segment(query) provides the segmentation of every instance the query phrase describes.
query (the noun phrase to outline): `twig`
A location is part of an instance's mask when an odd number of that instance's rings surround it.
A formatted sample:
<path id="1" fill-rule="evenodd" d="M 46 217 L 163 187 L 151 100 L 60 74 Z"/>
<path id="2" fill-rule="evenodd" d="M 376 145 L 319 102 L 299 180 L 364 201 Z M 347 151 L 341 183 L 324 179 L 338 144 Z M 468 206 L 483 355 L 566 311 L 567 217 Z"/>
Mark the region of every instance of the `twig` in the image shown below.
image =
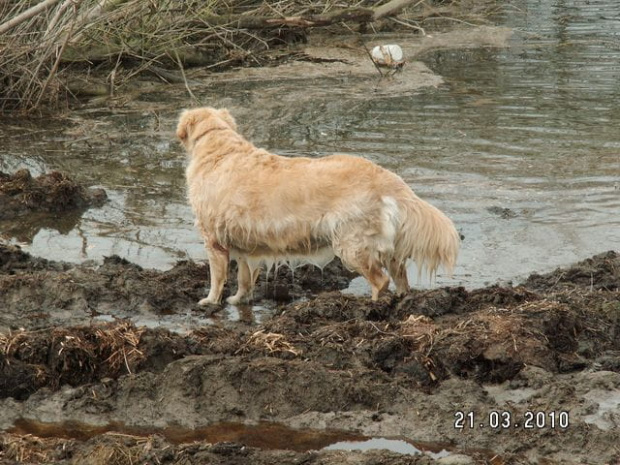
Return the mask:
<path id="1" fill-rule="evenodd" d="M 125 350 L 123 346 L 122 351 L 122 352 L 124 359 L 125 365 L 128 372 L 128 374 L 132 375 L 133 374 L 130 368 Z"/>
<path id="2" fill-rule="evenodd" d="M 43 40 L 47 39 L 55 30 L 57 25 L 65 11 L 73 4 L 75 4 L 75 0 L 65 0 L 61 6 L 57 9 L 56 13 L 53 17 L 48 24 L 46 31 L 43 37 Z"/>
<path id="3" fill-rule="evenodd" d="M 432 17 L 424 18 L 423 21 L 436 20 L 448 20 L 464 24 L 470 26 L 475 27 L 479 25 L 472 23 L 466 21 L 451 17 L 445 16 L 434 16 Z"/>
<path id="4" fill-rule="evenodd" d="M 175 57 L 179 66 L 179 68 L 183 78 L 184 84 L 190 96 L 194 101 L 198 100 L 191 90 L 188 83 L 185 73 L 183 65 L 180 58 L 177 50 L 176 49 L 174 50 L 175 56 Z"/>
<path id="5" fill-rule="evenodd" d="M 384 75 L 382 71 L 378 65 L 373 58 L 371 53 L 366 44 L 362 42 L 362 45 L 367 53 L 371 61 L 382 78 L 384 77 Z"/>
<path id="6" fill-rule="evenodd" d="M 421 31 L 422 35 L 426 36 L 426 33 L 424 29 L 420 26 L 411 24 L 411 23 L 406 21 L 400 20 L 397 18 L 392 17 L 390 20 L 398 24 L 417 30 Z"/>

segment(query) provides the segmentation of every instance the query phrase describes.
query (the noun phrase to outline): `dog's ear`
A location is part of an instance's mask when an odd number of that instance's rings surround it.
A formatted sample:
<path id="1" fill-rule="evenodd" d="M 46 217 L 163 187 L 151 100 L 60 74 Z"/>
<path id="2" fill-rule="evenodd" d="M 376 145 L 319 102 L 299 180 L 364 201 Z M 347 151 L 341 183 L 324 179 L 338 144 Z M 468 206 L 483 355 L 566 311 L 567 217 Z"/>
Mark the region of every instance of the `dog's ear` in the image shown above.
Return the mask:
<path id="1" fill-rule="evenodd" d="M 233 117 L 229 112 L 227 109 L 219 109 L 218 112 L 221 119 L 227 123 L 230 127 L 232 129 L 237 132 L 237 127 L 236 122 Z"/>
<path id="2" fill-rule="evenodd" d="M 193 125 L 195 124 L 195 116 L 191 112 L 191 110 L 184 110 L 179 117 L 179 121 L 177 126 L 176 135 L 184 145 L 187 141 L 188 137 Z"/>

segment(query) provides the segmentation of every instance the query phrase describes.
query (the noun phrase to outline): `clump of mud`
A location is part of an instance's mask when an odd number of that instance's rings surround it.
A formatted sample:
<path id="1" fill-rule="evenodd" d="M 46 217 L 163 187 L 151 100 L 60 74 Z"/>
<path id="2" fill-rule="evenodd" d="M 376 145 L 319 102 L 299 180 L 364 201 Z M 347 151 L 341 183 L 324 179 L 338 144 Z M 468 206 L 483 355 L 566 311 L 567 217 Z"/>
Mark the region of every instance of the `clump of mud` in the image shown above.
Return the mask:
<path id="1" fill-rule="evenodd" d="M 0 335 L 0 353 L 4 358 L 3 371 L 8 375 L 0 395 L 23 398 L 43 385 L 55 389 L 65 383 L 78 385 L 108 377 L 114 378 L 143 369 L 158 371 L 171 361 L 190 355 L 243 356 L 245 361 L 266 356 L 286 360 L 300 360 L 339 370 L 376 370 L 428 390 L 455 376 L 480 382 L 500 383 L 514 378 L 525 366 L 534 365 L 553 373 L 564 373 L 598 365 L 604 358 L 607 369 L 620 368 L 620 358 L 608 357 L 620 349 L 620 309 L 617 289 L 589 292 L 590 283 L 583 284 L 575 269 L 585 266 L 608 270 L 597 277 L 605 283 L 618 268 L 620 258 L 612 252 L 593 258 L 576 267 L 544 277 L 556 283 L 556 274 L 576 276 L 570 291 L 551 294 L 529 290 L 526 286 L 508 287 L 493 286 L 469 292 L 462 287 L 412 292 L 404 297 L 386 296 L 378 301 L 327 291 L 315 298 L 278 307 L 274 315 L 260 326 L 232 325 L 208 327 L 183 335 L 135 327 L 126 321 L 101 325 L 58 327 L 49 332 L 35 329 L 46 316 L 35 314 L 20 320 L 32 327 Z M 116 306 L 128 316 L 138 312 L 184 312 L 202 295 L 208 268 L 185 261 L 168 271 L 145 270 L 117 257 L 110 257 L 98 268 L 64 267 L 34 259 L 13 247 L 0 249 L 0 296 L 9 312 L 46 311 L 53 322 L 54 313 L 87 311 L 107 305 Z M 33 271 L 23 268 L 32 259 Z M 527 282 L 544 279 L 533 275 Z M 581 284 L 586 286 L 581 292 L 574 292 Z M 57 293 L 49 297 L 54 285 Z"/>
<path id="2" fill-rule="evenodd" d="M 532 289 L 550 292 L 555 291 L 566 291 L 572 289 L 587 289 L 592 292 L 597 291 L 617 291 L 620 287 L 620 266 L 617 252 L 610 251 L 585 260 L 569 268 L 560 268 L 553 272 L 543 275 L 535 273 L 529 276 L 524 285 Z"/>
<path id="3" fill-rule="evenodd" d="M 12 219 L 34 212 L 56 213 L 84 209 L 94 206 L 100 206 L 106 201 L 107 196 L 104 190 L 99 188 L 87 188 L 77 183 L 65 174 L 56 171 L 34 178 L 27 169 L 22 169 L 11 175 L 0 171 L 0 220 Z"/>

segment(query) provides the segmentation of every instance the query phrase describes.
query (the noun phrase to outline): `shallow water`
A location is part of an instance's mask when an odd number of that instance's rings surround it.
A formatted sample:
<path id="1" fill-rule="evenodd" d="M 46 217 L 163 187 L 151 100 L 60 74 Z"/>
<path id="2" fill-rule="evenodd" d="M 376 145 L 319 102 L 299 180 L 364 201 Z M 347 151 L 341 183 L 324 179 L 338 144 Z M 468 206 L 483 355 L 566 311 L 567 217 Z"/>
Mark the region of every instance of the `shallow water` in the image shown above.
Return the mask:
<path id="1" fill-rule="evenodd" d="M 426 453 L 434 459 L 445 457 L 450 455 L 449 451 L 442 447 L 438 447 L 436 452 L 422 446 L 417 447 L 410 442 L 402 439 L 379 438 L 369 438 L 371 439 L 352 441 L 339 441 L 324 447 L 324 450 L 359 451 L 380 450 L 386 450 L 397 453 L 411 455 L 417 455 Z"/>
<path id="2" fill-rule="evenodd" d="M 465 238 L 454 280 L 440 275 L 437 284 L 474 287 L 499 281 L 520 280 L 533 271 L 544 272 L 606 250 L 619 248 L 620 240 L 620 67 L 620 26 L 616 0 L 545 2 L 529 0 L 507 3 L 498 23 L 516 29 L 508 47 L 428 52 L 418 58 L 444 79 L 444 85 L 407 92 L 382 92 L 378 83 L 320 76 L 303 79 L 277 79 L 278 70 L 269 71 L 277 80 L 224 79 L 223 75 L 190 82 L 200 104 L 231 107 L 243 132 L 257 144 L 278 153 L 315 156 L 336 152 L 365 156 L 400 174 L 420 196 L 442 209 L 453 219 Z M 173 134 L 178 109 L 196 104 L 187 97 L 183 86 L 157 87 L 147 83 L 129 102 L 91 103 L 70 115 L 71 120 L 33 121 L 0 120 L 0 170 L 11 171 L 25 166 L 37 174 L 54 168 L 69 172 L 79 180 L 106 188 L 111 200 L 105 207 L 88 211 L 72 225 L 58 223 L 58 230 L 47 227 L 10 239 L 24 243 L 31 254 L 76 262 L 116 254 L 145 267 L 166 268 L 179 258 L 205 259 L 205 254 L 185 199 L 184 176 L 185 157 Z M 357 280 L 350 291 L 368 294 L 365 282 Z"/>

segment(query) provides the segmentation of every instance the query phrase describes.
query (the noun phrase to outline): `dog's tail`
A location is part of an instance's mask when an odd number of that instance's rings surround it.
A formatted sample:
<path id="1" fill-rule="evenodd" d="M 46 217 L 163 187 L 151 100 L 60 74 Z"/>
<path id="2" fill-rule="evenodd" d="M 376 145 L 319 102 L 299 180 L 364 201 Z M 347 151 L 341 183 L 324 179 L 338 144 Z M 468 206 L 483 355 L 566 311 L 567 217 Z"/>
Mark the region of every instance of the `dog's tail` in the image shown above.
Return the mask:
<path id="1" fill-rule="evenodd" d="M 435 276 L 440 265 L 451 277 L 455 266 L 460 246 L 460 236 L 451 220 L 437 208 L 421 199 L 411 192 L 404 198 L 400 199 L 400 226 L 395 243 L 395 259 L 401 263 L 410 258 L 417 263 L 419 277 L 425 269 L 432 280 Z"/>

